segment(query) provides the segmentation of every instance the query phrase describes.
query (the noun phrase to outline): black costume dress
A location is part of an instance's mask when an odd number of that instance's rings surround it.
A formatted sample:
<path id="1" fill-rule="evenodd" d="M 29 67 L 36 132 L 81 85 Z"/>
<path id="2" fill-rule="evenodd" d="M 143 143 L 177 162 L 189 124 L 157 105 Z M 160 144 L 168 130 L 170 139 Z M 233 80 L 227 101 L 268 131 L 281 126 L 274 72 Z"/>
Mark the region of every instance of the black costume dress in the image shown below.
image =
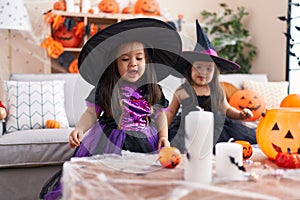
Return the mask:
<path id="1" fill-rule="evenodd" d="M 197 110 L 197 106 L 201 107 L 205 111 L 212 111 L 211 106 L 211 100 L 210 96 L 196 96 L 195 91 L 188 88 L 188 84 L 183 84 L 182 87 L 189 94 L 189 98 L 184 99 L 181 103 L 182 111 L 175 116 L 169 128 L 169 140 L 172 146 L 177 147 L 182 153 L 186 152 L 184 139 L 185 135 L 185 118 L 189 112 Z M 240 120 L 236 120 L 230 119 L 219 111 L 214 114 L 214 136 L 213 140 L 214 144 L 221 142 L 227 142 L 231 137 L 235 140 L 245 140 L 252 144 L 256 144 L 256 129 L 244 125 Z"/>

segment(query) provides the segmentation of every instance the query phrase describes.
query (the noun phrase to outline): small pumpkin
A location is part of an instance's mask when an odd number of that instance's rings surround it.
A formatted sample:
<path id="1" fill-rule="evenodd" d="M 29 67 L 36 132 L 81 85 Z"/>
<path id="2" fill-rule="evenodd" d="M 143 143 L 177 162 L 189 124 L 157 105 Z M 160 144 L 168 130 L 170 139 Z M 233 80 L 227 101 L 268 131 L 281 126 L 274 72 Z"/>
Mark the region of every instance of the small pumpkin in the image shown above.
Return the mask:
<path id="1" fill-rule="evenodd" d="M 74 59 L 70 64 L 68 68 L 68 71 L 71 73 L 78 73 L 79 72 L 78 67 L 78 59 Z"/>
<path id="2" fill-rule="evenodd" d="M 166 168 L 175 168 L 181 161 L 181 154 L 179 150 L 175 147 L 163 147 L 159 152 L 158 156 L 160 157 L 158 159 L 161 165 Z"/>
<path id="3" fill-rule="evenodd" d="M 65 27 L 67 26 L 60 26 L 53 34 L 53 36 L 54 40 L 60 43 L 65 47 L 69 47 L 74 48 L 79 47 L 82 41 L 82 38 L 80 34 L 77 37 L 76 32 L 76 27 L 74 27 L 69 30 Z M 78 30 L 80 31 L 79 28 Z"/>
<path id="4" fill-rule="evenodd" d="M 256 136 L 257 142 L 263 152 L 269 159 L 274 160 L 277 154 L 283 152 L 287 153 L 287 148 L 290 148 L 291 153 L 300 153 L 300 138 L 299 129 L 300 113 L 300 109 L 294 108 L 275 108 L 271 109 L 267 109 L 265 113 L 258 123 L 256 131 Z"/>
<path id="5" fill-rule="evenodd" d="M 132 6 L 126 6 L 128 7 L 124 7 L 122 10 L 122 14 L 132 14 L 133 12 L 134 11 Z"/>
<path id="6" fill-rule="evenodd" d="M 100 11 L 107 13 L 119 13 L 119 5 L 117 1 L 115 0 L 103 0 L 99 2 L 98 7 Z"/>
<path id="7" fill-rule="evenodd" d="M 221 82 L 221 84 L 225 93 L 227 101 L 229 102 L 230 98 L 235 92 L 239 90 L 239 88 L 238 88 L 232 84 L 227 82 Z"/>
<path id="8" fill-rule="evenodd" d="M 53 9 L 55 10 L 59 10 L 66 11 L 66 3 L 63 1 L 58 1 L 53 4 Z"/>
<path id="9" fill-rule="evenodd" d="M 294 169 L 295 168 L 300 168 L 300 154 L 296 153 L 291 153 L 291 149 L 290 151 L 289 147 L 286 153 L 282 152 L 280 152 L 276 155 L 275 162 L 278 167 Z"/>
<path id="10" fill-rule="evenodd" d="M 46 123 L 46 127 L 49 128 L 60 128 L 60 122 L 59 122 L 55 120 L 47 120 Z"/>
<path id="11" fill-rule="evenodd" d="M 244 110 L 242 109 L 247 108 L 251 110 L 253 114 L 253 117 L 246 120 L 253 121 L 254 121 L 260 118 L 262 113 L 263 112 L 264 112 L 266 107 L 265 102 L 261 95 L 259 95 L 256 91 L 252 90 L 238 90 L 230 97 L 229 104 L 239 110 Z"/>
<path id="12" fill-rule="evenodd" d="M 137 0 L 135 4 L 134 11 L 137 14 L 142 14 L 152 16 L 159 16 L 160 14 L 160 8 L 157 0 Z"/>
<path id="13" fill-rule="evenodd" d="M 281 101 L 280 106 L 281 107 L 296 107 L 300 108 L 300 94 L 290 94 L 287 96 Z"/>
<path id="14" fill-rule="evenodd" d="M 253 150 L 251 144 L 247 141 L 243 140 L 238 140 L 234 141 L 234 142 L 242 145 L 243 147 L 243 159 L 248 159 L 252 156 L 253 152 Z"/>

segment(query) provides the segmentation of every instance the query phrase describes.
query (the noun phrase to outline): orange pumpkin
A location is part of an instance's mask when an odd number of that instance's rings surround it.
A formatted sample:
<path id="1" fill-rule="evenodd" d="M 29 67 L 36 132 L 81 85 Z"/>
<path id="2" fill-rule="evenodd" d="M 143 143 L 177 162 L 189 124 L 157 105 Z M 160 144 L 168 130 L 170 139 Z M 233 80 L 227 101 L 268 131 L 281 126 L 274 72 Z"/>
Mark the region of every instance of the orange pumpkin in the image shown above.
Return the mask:
<path id="1" fill-rule="evenodd" d="M 240 140 L 236 140 L 235 143 L 241 144 L 243 147 L 243 159 L 248 159 L 252 156 L 253 152 L 252 146 L 251 145 L 248 141 Z"/>
<path id="2" fill-rule="evenodd" d="M 226 97 L 227 101 L 229 101 L 231 96 L 237 91 L 240 90 L 232 84 L 227 82 L 221 82 L 221 84 L 224 90 Z"/>
<path id="3" fill-rule="evenodd" d="M 287 152 L 287 149 L 290 148 L 292 153 L 300 153 L 300 136 L 299 132 L 300 128 L 300 109 L 292 108 L 274 108 L 272 109 L 267 109 L 265 114 L 259 122 L 257 127 L 256 134 L 257 142 L 263 152 L 267 156 L 271 159 L 274 160 L 276 156 L 279 152 Z"/>
<path id="4" fill-rule="evenodd" d="M 76 35 L 76 27 L 74 27 L 69 30 L 64 26 L 60 26 L 53 34 L 53 36 L 54 40 L 60 43 L 65 47 L 69 47 L 74 48 L 79 47 L 82 41 L 82 37 Z"/>
<path id="5" fill-rule="evenodd" d="M 55 120 L 47 120 L 46 123 L 46 127 L 49 128 L 60 128 L 60 122 L 59 122 Z"/>
<path id="6" fill-rule="evenodd" d="M 132 6 L 128 6 L 124 8 L 123 7 L 122 12 L 124 14 L 132 14 L 133 12 L 133 7 Z"/>
<path id="7" fill-rule="evenodd" d="M 52 58 L 56 59 L 64 52 L 64 48 L 62 44 L 58 42 L 53 40 L 46 48 L 48 55 Z"/>
<path id="8" fill-rule="evenodd" d="M 59 10 L 66 11 L 66 3 L 62 1 L 57 1 L 59 2 L 55 2 L 53 5 L 53 9 L 55 10 Z"/>
<path id="9" fill-rule="evenodd" d="M 160 157 L 158 159 L 161 165 L 166 168 L 175 168 L 181 161 L 181 154 L 179 150 L 175 147 L 163 147 L 159 152 L 158 156 Z"/>
<path id="10" fill-rule="evenodd" d="M 71 73 L 78 73 L 79 72 L 78 67 L 78 59 L 74 59 L 70 64 L 68 68 L 68 71 Z"/>
<path id="11" fill-rule="evenodd" d="M 239 90 L 235 92 L 230 98 L 229 104 L 239 110 L 241 110 L 245 108 L 247 108 L 251 110 L 254 116 L 251 118 L 246 120 L 253 121 L 254 121 L 260 118 L 263 111 L 265 111 L 266 106 L 265 103 L 264 99 L 255 91 L 253 90 Z"/>
<path id="12" fill-rule="evenodd" d="M 300 108 L 300 94 L 290 94 L 287 96 L 281 101 L 280 106 L 281 107 L 296 107 Z"/>
<path id="13" fill-rule="evenodd" d="M 100 11 L 107 13 L 119 13 L 119 5 L 117 1 L 115 0 L 103 0 L 99 2 L 98 7 Z"/>
<path id="14" fill-rule="evenodd" d="M 134 12 L 137 14 L 142 14 L 152 16 L 159 16 L 160 14 L 160 10 L 159 5 L 157 0 L 137 0 L 135 4 Z"/>

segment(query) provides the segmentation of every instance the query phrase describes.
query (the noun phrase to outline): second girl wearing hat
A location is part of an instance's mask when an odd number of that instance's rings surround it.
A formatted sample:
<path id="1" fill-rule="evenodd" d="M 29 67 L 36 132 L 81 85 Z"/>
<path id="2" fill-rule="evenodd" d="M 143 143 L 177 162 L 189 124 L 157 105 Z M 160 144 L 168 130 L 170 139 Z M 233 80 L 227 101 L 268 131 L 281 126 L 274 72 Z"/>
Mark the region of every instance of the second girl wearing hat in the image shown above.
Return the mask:
<path id="1" fill-rule="evenodd" d="M 185 131 L 185 116 L 191 111 L 196 109 L 197 105 L 206 111 L 212 111 L 214 114 L 214 143 L 227 141 L 231 138 L 238 140 L 246 140 L 252 143 L 256 143 L 255 130 L 244 125 L 239 121 L 253 117 L 253 113 L 248 109 L 246 108 L 240 111 L 230 105 L 227 101 L 222 87 L 219 82 L 219 77 L 220 71 L 225 72 L 234 71 L 240 68 L 238 64 L 219 57 L 202 29 L 197 20 L 197 44 L 194 51 L 189 51 L 183 52 L 181 62 L 178 63 L 176 68 L 178 72 L 185 76 L 186 80 L 175 92 L 169 107 L 168 117 L 169 129 L 169 140 L 171 141 L 171 145 L 179 148 L 182 153 L 186 151 L 184 143 Z M 182 105 L 182 112 L 176 116 L 180 107 Z"/>

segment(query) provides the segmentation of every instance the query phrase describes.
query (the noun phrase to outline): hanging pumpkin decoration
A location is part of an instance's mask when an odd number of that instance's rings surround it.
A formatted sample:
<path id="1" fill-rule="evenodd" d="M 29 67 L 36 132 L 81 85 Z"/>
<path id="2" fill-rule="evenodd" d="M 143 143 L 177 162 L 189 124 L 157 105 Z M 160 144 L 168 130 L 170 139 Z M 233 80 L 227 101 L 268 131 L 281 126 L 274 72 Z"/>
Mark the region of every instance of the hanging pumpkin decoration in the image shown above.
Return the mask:
<path id="1" fill-rule="evenodd" d="M 253 90 L 238 90 L 230 97 L 229 104 L 239 110 L 244 110 L 242 109 L 247 108 L 251 110 L 253 114 L 253 117 L 249 119 L 246 120 L 253 121 L 254 121 L 260 118 L 263 111 L 265 111 L 266 106 L 265 103 L 264 99 L 255 91 Z"/>
<path id="2" fill-rule="evenodd" d="M 291 169 L 300 168 L 300 154 L 298 153 L 291 153 L 291 151 L 288 147 L 287 153 L 285 153 L 281 152 L 276 155 L 275 162 L 277 166 L 283 168 L 287 168 Z"/>
<path id="3" fill-rule="evenodd" d="M 152 16 L 159 16 L 160 14 L 160 10 L 159 5 L 157 0 L 137 0 L 135 4 L 135 6 L 134 10 L 135 14 L 142 14 Z"/>
<path id="4" fill-rule="evenodd" d="M 280 106 L 281 107 L 296 107 L 300 108 L 300 94 L 290 94 L 287 96 L 281 101 Z"/>
<path id="5" fill-rule="evenodd" d="M 48 55 L 52 58 L 56 59 L 64 52 L 64 48 L 62 44 L 59 42 L 53 40 L 46 48 Z"/>
<path id="6" fill-rule="evenodd" d="M 275 108 L 273 109 L 267 109 L 266 112 L 259 122 L 257 128 L 256 132 L 256 136 L 257 142 L 263 152 L 267 156 L 271 159 L 274 160 L 277 154 L 282 152 L 286 152 L 289 147 L 292 153 L 300 153 L 300 136 L 299 132 L 300 128 L 300 109 L 290 108 Z"/>
<path id="7" fill-rule="evenodd" d="M 234 142 L 242 145 L 243 147 L 243 159 L 248 159 L 252 156 L 253 152 L 253 150 L 251 144 L 247 141 L 243 140 L 238 140 L 234 141 Z"/>
<path id="8" fill-rule="evenodd" d="M 60 128 L 60 122 L 59 122 L 55 120 L 47 120 L 46 123 L 46 127 L 49 128 Z"/>
<path id="9" fill-rule="evenodd" d="M 100 11 L 107 13 L 119 13 L 119 5 L 117 1 L 115 0 L 103 0 L 99 2 L 98 7 Z"/>
<path id="10" fill-rule="evenodd" d="M 175 168 L 181 161 L 181 154 L 179 150 L 175 147 L 163 147 L 159 152 L 158 156 L 160 157 L 158 159 L 161 165 L 166 168 Z"/>
<path id="11" fill-rule="evenodd" d="M 80 45 L 82 41 L 82 37 L 76 35 L 76 31 L 75 27 L 74 27 L 69 30 L 65 27 L 67 26 L 60 26 L 53 34 L 53 39 L 60 43 L 65 47 L 75 48 L 80 46 Z"/>

